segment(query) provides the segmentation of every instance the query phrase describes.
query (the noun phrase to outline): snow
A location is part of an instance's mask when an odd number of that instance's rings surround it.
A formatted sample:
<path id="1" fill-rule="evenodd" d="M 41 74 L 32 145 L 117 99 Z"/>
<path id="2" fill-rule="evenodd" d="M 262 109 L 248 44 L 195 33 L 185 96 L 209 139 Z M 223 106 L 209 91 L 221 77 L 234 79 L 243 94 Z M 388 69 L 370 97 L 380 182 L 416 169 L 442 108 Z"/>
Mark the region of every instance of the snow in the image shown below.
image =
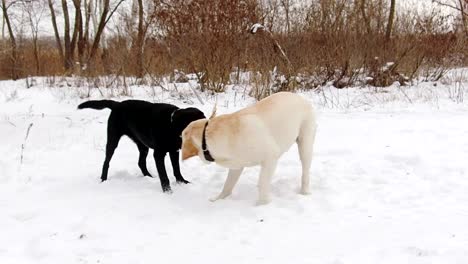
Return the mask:
<path id="1" fill-rule="evenodd" d="M 250 31 L 253 35 L 254 34 L 260 29 L 264 29 L 264 26 L 258 23 L 256 23 L 251 27 Z"/>
<path id="2" fill-rule="evenodd" d="M 360 263 L 468 263 L 468 164 L 465 159 L 468 155 L 468 103 L 463 100 L 454 101 L 449 94 L 454 84 L 417 84 L 413 87 L 348 89 L 340 90 L 326 88 L 321 92 L 301 92 L 317 106 L 319 126 L 311 172 L 311 196 L 299 196 L 300 166 L 296 148 L 292 148 L 281 159 L 272 183 L 272 202 L 265 206 L 254 206 L 257 194 L 256 185 L 259 168 L 250 168 L 245 170 L 231 198 L 213 203 L 207 200 L 220 192 L 226 176 L 226 170 L 214 164 L 205 165 L 196 158 L 182 163 L 182 174 L 193 184 L 177 186 L 172 176 L 173 194 L 163 194 L 158 179 L 143 178 L 137 165 L 138 153 L 136 146 L 127 139 L 122 139 L 112 161 L 107 182 L 99 183 L 99 177 L 104 155 L 106 121 L 110 110 L 75 110 L 84 88 L 45 87 L 47 82 L 38 79 L 36 87 L 25 89 L 24 81 L 0 81 L 0 263 L 150 263 Z M 253 102 L 238 86 L 216 97 L 201 93 L 205 105 L 170 92 L 155 91 L 148 87 L 132 87 L 131 94 L 137 98 L 174 103 L 181 107 L 196 106 L 209 115 L 217 99 L 219 113 L 232 112 Z M 185 84 L 178 84 L 180 93 L 190 95 L 191 89 Z M 148 167 L 152 174 L 157 175 L 154 163 L 149 154 Z M 24 161 L 20 164 L 21 146 L 24 142 Z M 94 99 L 101 97 L 96 89 L 90 93 Z M 172 175 L 170 163 L 166 159 L 168 174 Z M 32 122 L 32 127 L 26 140 L 26 130 Z M 460 88 L 467 89 L 466 83 L 461 83 Z"/>

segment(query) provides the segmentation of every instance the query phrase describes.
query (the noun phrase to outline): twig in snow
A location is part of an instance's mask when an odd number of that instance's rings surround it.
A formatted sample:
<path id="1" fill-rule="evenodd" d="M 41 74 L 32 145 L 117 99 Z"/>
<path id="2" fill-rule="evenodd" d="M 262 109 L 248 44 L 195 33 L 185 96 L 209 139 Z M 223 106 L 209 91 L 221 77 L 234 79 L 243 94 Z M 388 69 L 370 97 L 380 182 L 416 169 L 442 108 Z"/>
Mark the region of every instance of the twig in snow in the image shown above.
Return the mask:
<path id="1" fill-rule="evenodd" d="M 401 85 L 399 85 L 399 89 L 402 93 L 407 99 L 412 105 L 413 103 L 413 102 L 409 96 L 407 94 L 401 87 Z"/>
<path id="2" fill-rule="evenodd" d="M 195 95 L 201 104 L 204 105 L 204 102 L 203 101 L 197 92 L 192 86 L 189 81 L 189 87 L 190 87 L 192 91 Z"/>
<path id="3" fill-rule="evenodd" d="M 30 123 L 27 129 L 26 135 L 23 143 L 21 146 L 20 164 L 20 166 L 22 165 L 23 161 L 25 145 L 29 135 L 31 129 L 33 125 L 33 123 Z"/>
<path id="4" fill-rule="evenodd" d="M 16 127 L 16 125 L 12 122 L 10 121 L 8 116 L 4 118 L 6 119 L 5 120 L 6 122 L 14 127 Z"/>

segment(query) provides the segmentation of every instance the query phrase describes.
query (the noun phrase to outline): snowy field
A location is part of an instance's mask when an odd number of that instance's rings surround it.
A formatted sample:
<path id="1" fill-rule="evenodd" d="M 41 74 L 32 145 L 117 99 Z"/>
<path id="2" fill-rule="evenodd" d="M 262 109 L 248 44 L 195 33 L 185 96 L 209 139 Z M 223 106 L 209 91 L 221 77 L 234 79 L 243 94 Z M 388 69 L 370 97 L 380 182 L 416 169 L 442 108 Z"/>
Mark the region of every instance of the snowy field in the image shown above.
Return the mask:
<path id="1" fill-rule="evenodd" d="M 108 182 L 100 183 L 99 178 L 104 155 L 106 123 L 110 110 L 75 110 L 84 89 L 46 88 L 40 80 L 34 88 L 25 89 L 24 81 L 0 81 L 0 264 L 109 263 L 327 263 L 334 264 L 357 263 L 419 263 L 468 264 L 468 110 L 468 83 L 433 84 L 423 83 L 410 88 L 406 87 L 376 90 L 371 88 L 338 90 L 327 88 L 320 92 L 301 93 L 316 105 L 319 125 L 311 174 L 312 184 L 311 196 L 299 196 L 300 164 L 296 148 L 291 148 L 280 161 L 272 183 L 272 202 L 265 206 L 255 206 L 258 167 L 245 170 L 231 198 L 213 203 L 207 200 L 220 192 L 226 176 L 226 170 L 213 164 L 205 165 L 195 158 L 182 163 L 182 174 L 193 184 L 176 186 L 168 158 L 166 162 L 174 193 L 163 194 L 158 179 L 143 178 L 137 165 L 138 153 L 136 146 L 126 138 L 122 139 L 111 163 Z M 131 96 L 149 101 L 174 103 L 181 107 L 196 106 L 209 115 L 215 101 L 215 97 L 201 94 L 203 105 L 196 99 L 188 100 L 178 94 L 142 87 L 133 87 Z M 232 112 L 253 102 L 238 86 L 217 98 L 220 113 Z M 147 166 L 153 175 L 158 175 L 150 154 Z M 91 92 L 93 100 L 102 97 L 96 89 Z M 179 92 L 191 93 L 182 83 Z"/>

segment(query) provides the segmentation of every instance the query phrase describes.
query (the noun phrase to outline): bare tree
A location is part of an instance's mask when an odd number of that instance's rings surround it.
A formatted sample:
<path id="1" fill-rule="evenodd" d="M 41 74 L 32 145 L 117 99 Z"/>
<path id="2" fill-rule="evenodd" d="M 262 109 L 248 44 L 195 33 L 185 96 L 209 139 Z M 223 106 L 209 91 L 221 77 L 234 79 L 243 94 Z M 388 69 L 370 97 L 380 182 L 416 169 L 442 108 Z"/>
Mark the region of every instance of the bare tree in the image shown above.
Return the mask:
<path id="1" fill-rule="evenodd" d="M 386 42 L 388 43 L 389 39 L 390 40 L 393 29 L 395 16 L 396 8 L 396 0 L 391 0 L 391 2 L 388 19 L 385 38 L 386 36 Z"/>
<path id="2" fill-rule="evenodd" d="M 89 34 L 88 29 L 89 31 L 89 15 L 90 17 L 89 10 L 91 1 L 87 2 L 87 0 L 81 1 L 83 0 L 73 0 L 75 11 L 75 22 L 73 35 L 71 43 L 73 52 L 77 47 L 78 55 L 78 59 L 81 70 L 84 62 L 84 56 L 87 45 Z M 83 22 L 83 17 L 82 6 L 85 11 L 85 17 Z"/>
<path id="3" fill-rule="evenodd" d="M 105 28 L 108 22 L 117 9 L 124 0 L 119 0 L 111 11 L 110 4 L 110 0 L 74 0 L 72 1 L 75 12 L 72 30 L 72 22 L 70 19 L 69 9 L 67 0 L 61 0 L 61 4 L 63 13 L 64 24 L 63 45 L 57 26 L 57 20 L 54 5 L 52 0 L 48 0 L 48 1 L 56 42 L 65 70 L 69 72 L 69 71 L 73 70 L 76 51 L 78 51 L 78 57 L 80 68 L 81 69 L 84 63 L 86 63 L 93 59 L 97 51 Z M 100 15 L 99 23 L 97 26 L 91 48 L 89 49 L 87 58 L 85 60 L 85 55 L 87 50 L 90 34 L 90 23 L 95 16 L 96 6 L 96 2 L 100 2 L 102 5 L 102 12 Z M 85 13 L 83 18 L 83 8 Z"/>
<path id="4" fill-rule="evenodd" d="M 9 35 L 11 48 L 11 78 L 15 80 L 18 79 L 19 75 L 17 71 L 18 55 L 17 44 L 14 32 L 13 31 L 10 18 L 8 11 L 8 10 L 11 6 L 17 2 L 18 1 L 13 1 L 9 4 L 7 5 L 5 0 L 2 0 L 1 5 L 1 6 L 3 17 L 5 21 Z"/>
<path id="5" fill-rule="evenodd" d="M 289 35 L 290 31 L 290 0 L 281 0 L 281 3 L 285 13 L 286 31 Z"/>
<path id="6" fill-rule="evenodd" d="M 1 33 L 2 31 L 1 36 L 1 38 L 4 39 L 5 37 L 5 22 L 6 24 L 5 17 L 3 15 L 3 11 L 2 14 L 2 22 Z"/>
<path id="7" fill-rule="evenodd" d="M 82 38 L 83 32 L 82 14 L 81 9 L 81 0 L 72 0 L 75 11 L 75 17 L 74 22 L 73 33 L 70 45 L 72 46 L 70 48 L 72 52 L 74 54 L 77 44 L 79 38 Z M 73 56 L 72 56 L 73 59 L 75 57 Z"/>
<path id="8" fill-rule="evenodd" d="M 91 16 L 93 12 L 93 0 L 73 0 L 76 11 L 75 30 L 74 34 L 77 38 L 77 44 L 78 58 L 80 69 L 84 69 L 83 68 L 85 61 L 85 54 L 87 50 L 89 41 L 90 31 L 90 26 Z M 84 10 L 84 17 L 81 9 L 82 7 Z"/>
<path id="9" fill-rule="evenodd" d="M 154 9 L 154 3 L 150 3 L 145 7 L 143 0 L 134 0 L 134 4 L 131 13 L 130 17 L 126 19 L 128 22 L 128 28 L 132 35 L 132 56 L 134 57 L 136 66 L 135 72 L 137 77 L 142 78 L 145 72 L 145 57 L 144 55 L 146 38 L 148 31 L 150 27 L 154 22 L 156 18 L 156 13 Z M 136 24 L 137 31 L 134 30 Z M 148 11 L 144 12 L 146 8 Z"/>
<path id="10" fill-rule="evenodd" d="M 70 33 L 70 21 L 68 7 L 67 0 L 62 0 L 62 7 L 64 19 L 64 45 L 65 49 L 64 58 L 64 64 L 66 71 L 70 70 L 73 66 L 73 53 L 71 40 Z"/>
<path id="11" fill-rule="evenodd" d="M 367 14 L 366 7 L 366 0 L 360 0 L 359 5 L 359 9 L 361 13 L 362 18 L 366 28 L 367 32 L 367 34 L 371 34 L 372 32 L 370 20 Z"/>
<path id="12" fill-rule="evenodd" d="M 110 8 L 110 0 L 102 0 L 102 12 L 100 15 L 99 23 L 97 27 L 92 46 L 90 52 L 89 51 L 88 62 L 89 62 L 93 59 L 96 54 L 105 28 L 108 22 L 111 18 L 115 12 L 122 3 L 125 0 L 119 0 L 112 10 Z"/>
<path id="13" fill-rule="evenodd" d="M 64 68 L 68 73 L 73 67 L 74 44 L 72 44 L 72 40 L 70 36 L 70 20 L 68 8 L 67 0 L 61 0 L 63 14 L 64 24 L 64 32 L 63 37 L 64 41 L 63 46 L 60 36 L 57 25 L 57 19 L 54 4 L 52 0 L 48 0 L 49 9 L 51 14 L 51 19 L 57 46 Z"/>
<path id="14" fill-rule="evenodd" d="M 137 77 L 141 78 L 144 74 L 143 69 L 144 66 L 143 49 L 145 33 L 144 26 L 144 11 L 143 0 L 137 0 L 138 4 L 138 27 L 136 40 L 133 45 L 133 49 L 136 57 L 136 65 L 137 69 L 136 70 Z"/>
<path id="15" fill-rule="evenodd" d="M 262 9 L 263 17 L 259 20 L 264 22 L 264 26 L 270 31 L 273 31 L 277 20 L 280 7 L 280 5 L 277 0 L 270 0 L 266 1 L 260 1 L 260 4 Z"/>
<path id="16" fill-rule="evenodd" d="M 468 36 L 468 0 L 459 0 L 459 4 L 461 15 L 460 13 L 464 32 Z"/>
<path id="17" fill-rule="evenodd" d="M 458 11 L 460 12 L 460 18 L 462 25 L 463 30 L 468 37 L 468 0 L 454 0 L 450 1 L 444 0 L 432 0 L 432 2 L 437 4 L 441 6 L 447 7 Z"/>
<path id="18" fill-rule="evenodd" d="M 43 17 L 45 9 L 44 5 L 39 1 L 22 1 L 23 7 L 28 17 L 28 22 L 31 32 L 32 41 L 33 47 L 33 53 L 35 64 L 35 75 L 39 75 L 41 71 L 40 65 L 39 50 L 39 45 L 38 41 L 39 35 L 39 24 Z"/>
<path id="19" fill-rule="evenodd" d="M 62 62 L 65 61 L 62 43 L 61 40 L 57 25 L 56 15 L 54 6 L 52 0 L 48 0 L 49 9 L 50 11 L 52 24 L 56 41 L 56 45 L 59 52 L 59 55 Z"/>

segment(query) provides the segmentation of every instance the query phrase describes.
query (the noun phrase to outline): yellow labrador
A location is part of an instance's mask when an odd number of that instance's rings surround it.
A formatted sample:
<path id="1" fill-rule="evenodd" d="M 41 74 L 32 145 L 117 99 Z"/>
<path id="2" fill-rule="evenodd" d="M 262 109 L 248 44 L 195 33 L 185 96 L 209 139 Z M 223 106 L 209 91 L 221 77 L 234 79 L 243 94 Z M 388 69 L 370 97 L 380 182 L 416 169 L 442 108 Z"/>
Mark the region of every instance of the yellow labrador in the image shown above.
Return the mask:
<path id="1" fill-rule="evenodd" d="M 309 101 L 296 94 L 285 92 L 281 92 L 270 96 L 253 105 L 231 114 L 212 116 L 209 120 L 203 119 L 195 121 L 186 127 L 182 134 L 182 161 L 197 155 L 205 162 L 215 162 L 219 165 L 230 169 L 222 191 L 213 201 L 225 198 L 230 195 L 244 167 L 260 165 L 261 169 L 258 182 L 259 196 L 257 204 L 267 204 L 270 200 L 270 182 L 280 156 L 289 149 L 295 141 L 298 146 L 300 159 L 302 164 L 302 175 L 301 194 L 309 194 L 309 173 L 316 130 L 315 114 Z"/>

